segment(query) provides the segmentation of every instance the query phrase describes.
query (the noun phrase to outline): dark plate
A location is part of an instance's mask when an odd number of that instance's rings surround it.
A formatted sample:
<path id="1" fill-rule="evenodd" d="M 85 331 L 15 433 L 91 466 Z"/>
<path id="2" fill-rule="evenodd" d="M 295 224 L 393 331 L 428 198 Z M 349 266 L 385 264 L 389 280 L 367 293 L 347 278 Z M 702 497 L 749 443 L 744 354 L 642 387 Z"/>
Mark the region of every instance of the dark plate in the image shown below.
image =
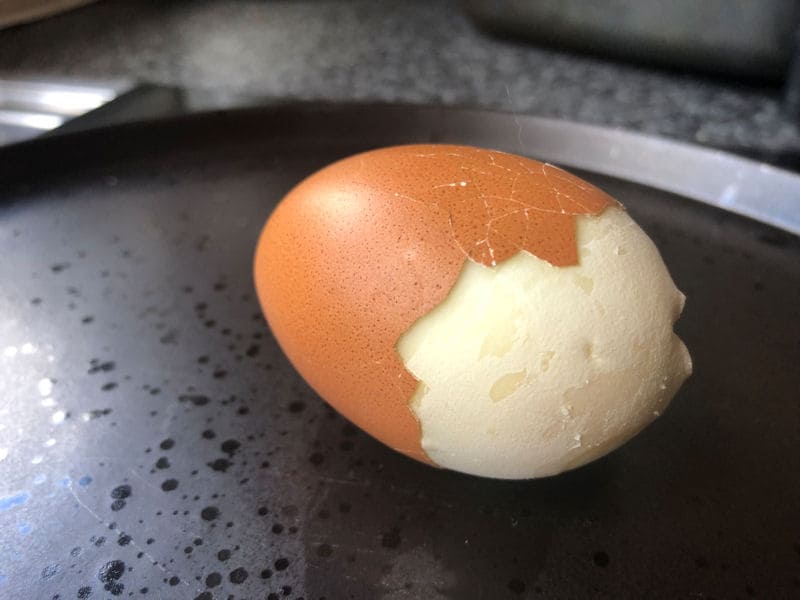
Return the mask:
<path id="1" fill-rule="evenodd" d="M 777 230 L 665 192 L 584 172 L 584 176 L 624 202 L 657 243 L 688 303 L 678 329 L 694 357 L 695 372 L 662 418 L 634 440 L 603 460 L 556 478 L 523 482 L 494 481 L 434 470 L 395 454 L 345 422 L 314 395 L 283 357 L 260 315 L 250 275 L 255 238 L 274 205 L 296 181 L 334 159 L 372 147 L 406 142 L 441 141 L 498 146 L 490 128 L 475 127 L 476 113 L 385 107 L 290 107 L 221 113 L 100 130 L 30 143 L 0 153 L 0 598 L 212 598 L 399 599 L 539 597 L 784 598 L 800 596 L 800 243 Z"/>

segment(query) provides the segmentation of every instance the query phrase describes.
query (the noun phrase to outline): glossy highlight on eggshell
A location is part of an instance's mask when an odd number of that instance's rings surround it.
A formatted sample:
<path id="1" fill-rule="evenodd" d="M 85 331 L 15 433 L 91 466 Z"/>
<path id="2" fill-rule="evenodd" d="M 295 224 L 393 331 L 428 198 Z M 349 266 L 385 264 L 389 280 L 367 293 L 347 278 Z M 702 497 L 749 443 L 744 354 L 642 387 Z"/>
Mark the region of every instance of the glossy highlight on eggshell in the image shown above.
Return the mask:
<path id="1" fill-rule="evenodd" d="M 381 149 L 345 158 L 309 176 L 286 195 L 269 219 L 259 239 L 255 259 L 255 282 L 262 308 L 281 347 L 302 376 L 329 403 L 351 421 L 391 447 L 420 461 L 432 463 L 421 445 L 420 425 L 408 405 L 419 383 L 405 367 L 395 347 L 401 335 L 446 298 L 468 260 L 491 268 L 524 250 L 558 268 L 577 264 L 575 215 L 594 215 L 617 203 L 601 190 L 552 165 L 497 151 L 450 145 L 413 145 Z"/>

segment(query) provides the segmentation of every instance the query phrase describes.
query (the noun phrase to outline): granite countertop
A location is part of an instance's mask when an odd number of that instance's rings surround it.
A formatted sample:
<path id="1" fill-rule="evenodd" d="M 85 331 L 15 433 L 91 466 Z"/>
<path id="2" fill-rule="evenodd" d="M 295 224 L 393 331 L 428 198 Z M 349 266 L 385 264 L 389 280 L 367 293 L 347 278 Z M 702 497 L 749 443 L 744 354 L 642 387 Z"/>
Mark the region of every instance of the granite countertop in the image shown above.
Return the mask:
<path id="1" fill-rule="evenodd" d="M 796 156 L 800 148 L 800 130 L 781 109 L 781 89 L 693 74 L 683 74 L 578 55 L 492 37 L 477 28 L 452 1 L 323 2 L 185 1 L 146 3 L 123 0 L 108 0 L 50 19 L 0 32 L 0 74 L 8 76 L 27 74 L 90 77 L 129 76 L 149 82 L 252 94 L 267 98 L 338 101 L 377 101 L 468 106 L 563 118 L 653 133 L 767 158 Z"/>

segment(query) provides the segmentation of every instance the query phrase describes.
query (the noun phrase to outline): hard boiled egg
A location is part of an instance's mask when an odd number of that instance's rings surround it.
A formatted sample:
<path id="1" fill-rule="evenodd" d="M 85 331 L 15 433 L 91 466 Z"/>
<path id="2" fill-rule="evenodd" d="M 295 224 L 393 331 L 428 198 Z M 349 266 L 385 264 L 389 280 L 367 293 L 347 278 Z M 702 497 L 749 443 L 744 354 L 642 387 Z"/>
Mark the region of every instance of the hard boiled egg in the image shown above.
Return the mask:
<path id="1" fill-rule="evenodd" d="M 451 145 L 410 145 L 375 150 L 341 160 L 304 179 L 280 203 L 263 229 L 255 254 L 255 281 L 261 305 L 278 342 L 299 372 L 323 398 L 352 422 L 394 449 L 420 461 L 476 475 L 501 478 L 528 478 L 552 475 L 585 464 L 624 443 L 662 413 L 691 370 L 689 352 L 671 328 L 683 309 L 684 296 L 675 286 L 654 244 L 617 202 L 596 187 L 552 165 L 498 151 Z"/>

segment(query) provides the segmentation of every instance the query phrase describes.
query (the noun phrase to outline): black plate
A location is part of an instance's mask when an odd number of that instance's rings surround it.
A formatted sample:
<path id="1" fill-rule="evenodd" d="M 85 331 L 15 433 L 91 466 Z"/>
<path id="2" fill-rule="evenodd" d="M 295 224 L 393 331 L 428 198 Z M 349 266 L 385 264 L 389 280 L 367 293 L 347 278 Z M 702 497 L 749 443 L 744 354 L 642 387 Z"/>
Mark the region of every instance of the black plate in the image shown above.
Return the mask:
<path id="1" fill-rule="evenodd" d="M 491 481 L 428 468 L 394 453 L 348 424 L 312 393 L 280 353 L 259 312 L 250 275 L 256 235 L 277 201 L 299 179 L 336 158 L 379 145 L 437 140 L 495 147 L 499 142 L 460 112 L 386 107 L 292 107 L 220 113 L 88 132 L 26 144 L 0 152 L 0 585 L 2 598 L 103 598 L 107 597 L 368 599 L 657 597 L 672 598 L 796 597 L 800 592 L 800 243 L 786 233 L 653 189 L 584 172 L 585 176 L 621 200 L 656 241 L 688 303 L 678 329 L 694 357 L 695 372 L 662 418 L 633 441 L 603 460 L 556 478 L 523 482 Z"/>

